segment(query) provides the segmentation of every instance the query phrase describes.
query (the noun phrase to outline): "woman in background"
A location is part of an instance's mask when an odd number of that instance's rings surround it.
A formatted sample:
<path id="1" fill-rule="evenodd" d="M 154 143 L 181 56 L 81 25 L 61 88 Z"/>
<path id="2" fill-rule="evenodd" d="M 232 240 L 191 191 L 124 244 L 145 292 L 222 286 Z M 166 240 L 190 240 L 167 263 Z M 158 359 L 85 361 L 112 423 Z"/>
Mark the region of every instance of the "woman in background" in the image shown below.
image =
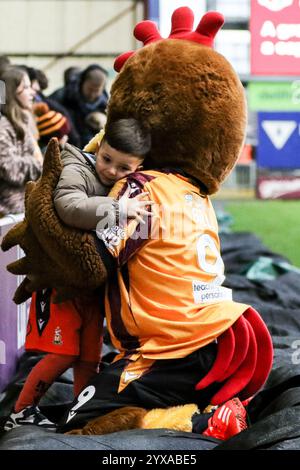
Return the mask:
<path id="1" fill-rule="evenodd" d="M 20 213 L 24 211 L 24 195 L 26 183 L 31 180 L 35 180 L 40 176 L 42 168 L 42 155 L 33 134 L 33 128 L 32 124 L 33 120 L 31 112 L 34 92 L 31 87 L 30 80 L 26 72 L 16 67 L 9 67 L 2 73 L 1 78 L 5 83 L 6 91 L 6 104 L 1 108 L 0 127 L 0 217 L 10 213 Z"/>

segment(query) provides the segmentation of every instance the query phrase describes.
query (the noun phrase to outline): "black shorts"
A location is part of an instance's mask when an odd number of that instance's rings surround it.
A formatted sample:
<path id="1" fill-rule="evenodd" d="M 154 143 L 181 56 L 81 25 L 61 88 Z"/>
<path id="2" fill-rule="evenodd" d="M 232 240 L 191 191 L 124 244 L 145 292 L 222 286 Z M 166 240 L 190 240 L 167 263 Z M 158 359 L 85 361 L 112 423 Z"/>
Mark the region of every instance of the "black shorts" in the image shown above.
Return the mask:
<path id="1" fill-rule="evenodd" d="M 89 421 L 95 418 L 106 414 L 116 409 L 126 406 L 137 406 L 148 409 L 159 408 L 164 408 L 191 403 L 196 403 L 201 411 L 209 404 L 211 398 L 222 384 L 213 384 L 205 390 L 196 391 L 195 386 L 201 378 L 205 376 L 211 368 L 216 358 L 217 344 L 214 342 L 196 351 L 184 358 L 155 361 L 146 374 L 128 384 L 125 389 L 118 393 L 120 377 L 124 369 L 128 363 L 127 359 L 123 358 L 105 367 L 99 374 L 95 375 L 88 385 L 78 396 L 71 405 L 57 432 L 65 432 L 71 429 L 81 428 Z"/>

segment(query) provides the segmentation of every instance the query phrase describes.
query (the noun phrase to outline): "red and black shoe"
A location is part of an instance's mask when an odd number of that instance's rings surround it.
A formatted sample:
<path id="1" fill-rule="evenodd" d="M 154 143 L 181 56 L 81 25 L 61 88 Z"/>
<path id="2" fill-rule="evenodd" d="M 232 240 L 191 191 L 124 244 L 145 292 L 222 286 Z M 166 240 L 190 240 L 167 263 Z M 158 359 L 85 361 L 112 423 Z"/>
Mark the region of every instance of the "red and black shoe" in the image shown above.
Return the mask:
<path id="1" fill-rule="evenodd" d="M 215 410 L 213 416 L 209 419 L 208 423 L 208 427 L 203 433 L 203 435 L 216 438 L 222 440 L 226 440 L 244 430 L 248 427 L 246 418 L 247 416 L 246 410 L 238 398 L 233 398 L 225 403 Z"/>

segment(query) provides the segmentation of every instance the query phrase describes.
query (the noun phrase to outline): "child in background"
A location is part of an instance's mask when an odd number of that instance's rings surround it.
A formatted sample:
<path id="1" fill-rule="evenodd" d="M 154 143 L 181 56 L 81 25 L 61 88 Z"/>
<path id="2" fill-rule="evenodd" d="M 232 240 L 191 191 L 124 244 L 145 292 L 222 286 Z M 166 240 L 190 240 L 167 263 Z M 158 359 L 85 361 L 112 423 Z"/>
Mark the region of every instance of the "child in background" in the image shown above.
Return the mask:
<path id="1" fill-rule="evenodd" d="M 50 108 L 46 102 L 38 102 L 33 104 L 33 110 L 39 135 L 38 142 L 42 152 L 44 154 L 47 146 L 51 138 L 56 136 L 60 144 L 62 148 L 68 140 L 68 137 L 71 130 L 71 126 L 66 116 Z"/>
<path id="2" fill-rule="evenodd" d="M 25 347 L 27 351 L 40 351 L 48 353 L 36 365 L 29 374 L 12 412 L 4 426 L 6 431 L 24 424 L 35 424 L 48 429 L 56 429 L 56 425 L 50 421 L 42 414 L 37 405 L 50 386 L 64 371 L 73 366 L 74 374 L 74 392 L 76 397 L 86 385 L 88 381 L 98 370 L 102 345 L 103 313 L 101 294 L 96 294 L 88 299 L 77 299 L 57 304 L 52 303 L 53 292 L 50 288 L 33 294 L 31 303 Z M 123 217 L 134 218 L 143 223 L 142 216 L 152 214 L 146 207 L 152 205 L 151 201 L 143 200 L 147 193 L 142 193 L 130 200 L 125 193 L 121 201 L 117 201 L 107 195 L 114 183 L 141 168 L 144 159 L 150 149 L 151 141 L 149 133 L 134 119 L 123 119 L 111 123 L 104 133 L 100 133 L 86 146 L 86 150 L 97 149 L 94 155 L 67 144 L 62 154 L 63 169 L 54 194 L 54 203 L 59 216 L 65 224 L 86 230 L 95 230 L 98 223 L 107 214 L 106 220 L 109 225 L 115 225 L 117 219 Z"/>

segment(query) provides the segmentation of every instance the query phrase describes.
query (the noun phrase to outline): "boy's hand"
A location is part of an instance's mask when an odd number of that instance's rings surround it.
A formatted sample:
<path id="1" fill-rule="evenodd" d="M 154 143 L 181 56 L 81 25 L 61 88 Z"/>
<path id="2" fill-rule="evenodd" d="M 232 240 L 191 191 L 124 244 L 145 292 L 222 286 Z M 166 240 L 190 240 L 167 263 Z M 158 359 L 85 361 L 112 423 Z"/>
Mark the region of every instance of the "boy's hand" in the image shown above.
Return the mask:
<path id="1" fill-rule="evenodd" d="M 143 216 L 153 216 L 154 214 L 149 207 L 156 203 L 152 202 L 154 201 L 144 200 L 150 194 L 147 192 L 143 192 L 139 194 L 133 198 L 129 198 L 130 188 L 129 187 L 119 201 L 120 213 L 120 217 L 125 217 L 131 219 L 136 219 L 140 224 L 145 224 L 145 219 L 144 221 Z"/>

